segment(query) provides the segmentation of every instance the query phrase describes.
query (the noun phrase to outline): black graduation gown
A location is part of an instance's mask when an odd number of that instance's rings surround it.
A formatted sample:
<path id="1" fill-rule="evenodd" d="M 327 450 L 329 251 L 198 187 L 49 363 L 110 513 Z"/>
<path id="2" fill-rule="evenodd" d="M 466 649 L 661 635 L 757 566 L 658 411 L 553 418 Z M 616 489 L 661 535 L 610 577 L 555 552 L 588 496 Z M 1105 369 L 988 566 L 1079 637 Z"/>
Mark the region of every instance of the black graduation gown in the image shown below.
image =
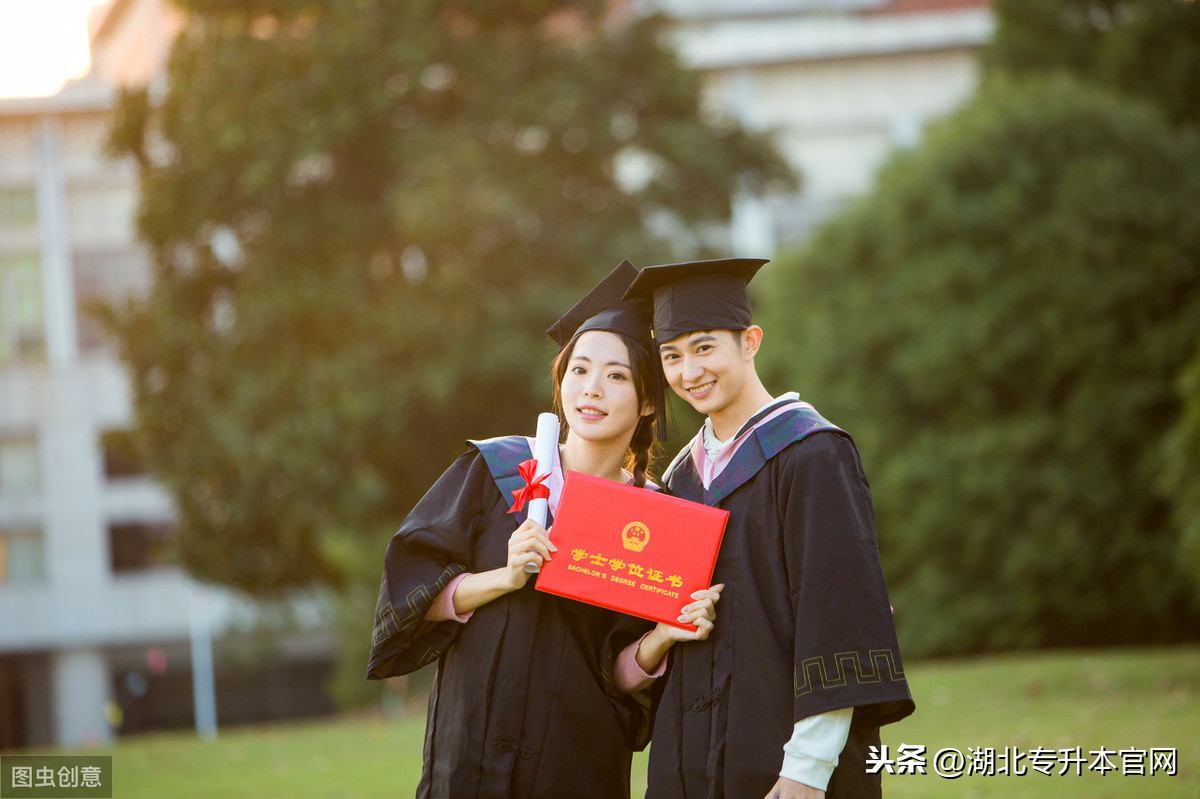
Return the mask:
<path id="1" fill-rule="evenodd" d="M 691 456 L 682 453 L 666 477 L 672 494 L 730 511 L 713 581 L 726 583 L 713 632 L 707 641 L 673 647 L 667 672 L 656 687 L 653 744 L 650 751 L 647 799 L 761 799 L 775 784 L 795 721 L 838 708 L 855 707 L 850 735 L 828 788 L 828 797 L 880 796 L 880 776 L 865 774 L 866 746 L 878 743 L 878 726 L 901 719 L 915 709 L 904 675 L 879 559 L 870 493 L 856 448 L 849 436 L 824 420 L 808 404 L 792 403 L 793 409 L 756 429 L 706 491 Z M 747 422 L 749 426 L 779 407 L 777 403 Z"/>
<path id="2" fill-rule="evenodd" d="M 508 515 L 513 489 L 523 485 L 516 465 L 531 456 L 526 438 L 512 437 L 477 442 L 446 471 L 406 518 L 388 546 L 377 609 L 368 678 L 377 679 L 408 673 L 432 661 L 439 661 L 429 703 L 422 778 L 416 796 L 456 799 L 504 797 L 629 797 L 631 751 L 643 748 L 648 738 L 648 709 L 616 689 L 611 675 L 615 654 L 653 626 L 647 622 L 534 590 L 533 578 L 523 588 L 478 608 L 467 622 L 427 622 L 422 619 L 441 589 L 462 571 L 483 572 L 506 564 L 508 538 L 524 520 L 526 512 Z"/>

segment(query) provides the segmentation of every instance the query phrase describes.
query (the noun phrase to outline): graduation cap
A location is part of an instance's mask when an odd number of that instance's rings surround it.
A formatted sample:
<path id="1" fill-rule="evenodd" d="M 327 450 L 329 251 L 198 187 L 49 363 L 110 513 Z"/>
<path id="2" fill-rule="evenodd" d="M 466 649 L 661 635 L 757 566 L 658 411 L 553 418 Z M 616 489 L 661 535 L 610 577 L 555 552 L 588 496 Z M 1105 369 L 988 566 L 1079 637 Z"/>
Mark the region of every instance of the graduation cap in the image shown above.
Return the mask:
<path id="1" fill-rule="evenodd" d="M 639 299 L 624 299 L 624 295 L 638 275 L 638 270 L 628 260 L 624 260 L 573 307 L 550 327 L 546 332 L 561 348 L 567 344 L 575 334 L 590 330 L 598 330 L 623 333 L 651 348 L 649 301 Z"/>
<path id="2" fill-rule="evenodd" d="M 751 325 L 751 312 L 747 285 L 759 268 L 768 261 L 763 259 L 721 259 L 644 267 L 624 296 L 628 299 L 650 300 L 653 304 L 653 326 L 655 339 L 660 344 L 685 334 L 703 330 L 744 330 Z"/>
<path id="3" fill-rule="evenodd" d="M 567 345 L 576 334 L 592 330 L 623 333 L 650 355 L 651 373 L 648 378 L 652 396 L 646 398 L 654 405 L 656 413 L 656 435 L 660 440 L 666 437 L 665 390 L 651 331 L 650 300 L 624 297 L 638 275 L 638 269 L 628 260 L 623 260 L 573 307 L 555 322 L 546 332 L 559 346 L 560 350 Z"/>

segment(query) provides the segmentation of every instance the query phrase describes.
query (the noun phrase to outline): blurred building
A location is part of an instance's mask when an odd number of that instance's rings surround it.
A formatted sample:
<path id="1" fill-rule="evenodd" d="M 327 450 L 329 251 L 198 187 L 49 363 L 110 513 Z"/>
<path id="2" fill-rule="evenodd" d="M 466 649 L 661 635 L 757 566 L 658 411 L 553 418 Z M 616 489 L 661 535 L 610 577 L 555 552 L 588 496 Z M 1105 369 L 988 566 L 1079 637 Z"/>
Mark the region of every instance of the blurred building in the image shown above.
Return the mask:
<path id="1" fill-rule="evenodd" d="M 225 592 L 203 591 L 165 560 L 173 517 L 169 496 L 145 475 L 126 442 L 132 407 L 129 383 L 115 354 L 84 309 L 88 302 L 147 290 L 151 266 L 135 239 L 136 174 L 131 164 L 107 160 L 102 151 L 117 86 L 160 83 L 168 49 L 182 21 L 167 0 L 113 0 L 91 22 L 93 72 L 51 98 L 0 101 L 0 749 L 53 743 L 74 746 L 122 732 L 192 724 L 189 636 L 196 621 L 212 620 L 219 631 L 255 615 Z M 801 240 L 846 199 L 867 190 L 880 163 L 893 149 L 916 144 L 926 123 L 966 99 L 976 83 L 978 49 L 990 36 L 992 23 L 986 0 L 631 0 L 613 6 L 636 13 L 665 12 L 675 19 L 675 40 L 686 64 L 704 72 L 708 108 L 735 116 L 751 128 L 775 131 L 782 152 L 804 177 L 803 190 L 797 195 L 736 199 L 731 249 L 739 255 L 769 255 L 780 246 Z M 332 660 L 330 641 L 319 635 L 290 636 L 285 658 L 265 670 L 217 673 L 221 723 L 328 710 L 317 684 Z"/>
<path id="2" fill-rule="evenodd" d="M 115 86 L 140 86 L 162 79 L 171 44 L 182 26 L 183 14 L 168 0 L 111 0 L 89 19 L 89 35 L 91 62 L 90 78 Z"/>
<path id="3" fill-rule="evenodd" d="M 226 592 L 201 589 L 167 560 L 174 513 L 168 495 L 146 475 L 127 441 L 132 409 L 129 383 L 119 360 L 86 308 L 91 301 L 119 298 L 148 288 L 151 265 L 134 237 L 138 179 L 133 164 L 106 159 L 103 145 L 117 84 L 145 82 L 160 73 L 176 25 L 162 0 L 114 0 L 92 27 L 93 73 L 47 98 L 0 100 L 0 749 L 51 744 L 76 746 L 108 740 L 116 733 L 193 724 L 190 634 L 259 624 L 260 610 Z M 219 718 L 224 723 L 329 711 L 331 704 L 319 685 L 333 663 L 329 636 L 299 635 L 287 640 L 285 661 L 217 671 Z"/>
<path id="4" fill-rule="evenodd" d="M 814 227 L 852 197 L 869 189 L 880 163 L 896 148 L 917 144 L 925 123 L 955 108 L 973 92 L 977 79 L 979 50 L 991 37 L 993 22 L 988 0 L 641 0 L 633 5 L 643 11 L 659 10 L 675 19 L 675 41 L 685 63 L 706 75 L 706 99 L 712 110 L 731 114 L 752 130 L 772 131 L 783 154 L 803 177 L 801 193 L 763 199 L 739 198 L 735 205 L 732 248 L 740 255 L 769 257 L 777 248 L 806 239 Z"/>

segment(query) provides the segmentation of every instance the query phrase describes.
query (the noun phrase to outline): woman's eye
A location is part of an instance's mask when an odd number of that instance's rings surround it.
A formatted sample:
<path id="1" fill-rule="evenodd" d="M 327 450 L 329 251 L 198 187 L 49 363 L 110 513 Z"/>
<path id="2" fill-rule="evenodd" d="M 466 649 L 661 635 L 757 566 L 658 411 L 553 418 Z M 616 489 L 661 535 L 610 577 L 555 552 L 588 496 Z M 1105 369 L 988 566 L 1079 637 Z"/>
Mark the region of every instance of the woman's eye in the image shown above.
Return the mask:
<path id="1" fill-rule="evenodd" d="M 626 376 L 620 373 L 610 373 L 609 378 L 615 381 L 619 381 L 627 379 Z"/>
<path id="2" fill-rule="evenodd" d="M 572 374 L 579 375 L 586 374 L 586 370 L 581 366 L 575 366 L 570 369 Z"/>

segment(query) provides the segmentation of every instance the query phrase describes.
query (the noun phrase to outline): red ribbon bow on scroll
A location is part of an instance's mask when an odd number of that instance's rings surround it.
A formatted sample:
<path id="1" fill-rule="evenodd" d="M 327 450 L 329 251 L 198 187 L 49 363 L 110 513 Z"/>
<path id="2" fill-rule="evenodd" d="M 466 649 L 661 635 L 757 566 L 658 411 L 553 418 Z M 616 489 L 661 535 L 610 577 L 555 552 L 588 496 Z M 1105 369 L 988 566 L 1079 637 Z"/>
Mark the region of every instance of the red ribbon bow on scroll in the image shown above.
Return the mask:
<path id="1" fill-rule="evenodd" d="M 525 482 L 525 486 L 512 492 L 515 500 L 508 513 L 516 513 L 522 510 L 528 500 L 540 498 L 550 498 L 550 488 L 542 483 L 549 477 L 549 472 L 536 477 L 537 460 L 529 459 L 520 463 L 518 467 L 520 475 Z"/>

